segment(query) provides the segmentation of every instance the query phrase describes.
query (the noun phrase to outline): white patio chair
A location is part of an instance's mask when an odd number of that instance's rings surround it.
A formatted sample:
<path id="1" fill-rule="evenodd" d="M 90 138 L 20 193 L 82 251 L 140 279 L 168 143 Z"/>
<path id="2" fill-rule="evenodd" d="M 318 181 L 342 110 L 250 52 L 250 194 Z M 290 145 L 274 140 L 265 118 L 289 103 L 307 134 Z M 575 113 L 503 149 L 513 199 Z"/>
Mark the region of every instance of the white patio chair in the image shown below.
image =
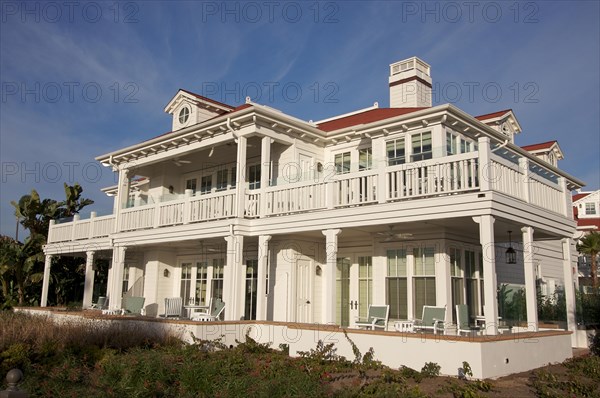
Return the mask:
<path id="1" fill-rule="evenodd" d="M 173 318 L 178 319 L 182 316 L 183 306 L 183 301 L 181 297 L 173 297 L 169 298 L 165 298 L 165 313 L 159 315 L 159 317 L 166 318 Z"/>
<path id="2" fill-rule="evenodd" d="M 356 318 L 355 325 L 359 327 L 363 327 L 370 330 L 381 329 L 386 330 L 387 328 L 389 313 L 389 305 L 369 305 L 367 317 L 366 319 Z"/>

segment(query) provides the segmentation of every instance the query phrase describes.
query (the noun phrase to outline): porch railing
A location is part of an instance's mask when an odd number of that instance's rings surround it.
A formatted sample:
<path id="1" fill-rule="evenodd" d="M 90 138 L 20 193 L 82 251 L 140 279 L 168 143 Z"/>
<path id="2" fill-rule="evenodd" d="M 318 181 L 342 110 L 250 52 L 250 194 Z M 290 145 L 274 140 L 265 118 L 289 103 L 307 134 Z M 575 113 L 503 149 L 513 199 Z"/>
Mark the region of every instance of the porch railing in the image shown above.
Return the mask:
<path id="1" fill-rule="evenodd" d="M 115 215 L 88 219 L 50 225 L 49 243 L 70 241 L 108 236 L 112 233 L 157 228 L 236 217 L 261 218 L 340 208 L 378 204 L 407 200 L 489 190 L 501 193 L 560 215 L 568 216 L 569 208 L 565 179 L 554 176 L 545 165 L 511 152 L 496 153 L 480 142 L 479 150 L 471 152 L 382 168 L 337 175 L 316 181 L 308 181 L 251 190 L 247 188 L 243 195 L 244 204 L 238 202 L 237 193 L 242 191 L 230 190 L 195 196 L 190 191 L 174 200 L 124 209 L 119 211 L 119 225 L 115 226 Z M 531 173 L 531 166 L 535 166 L 536 172 Z"/>

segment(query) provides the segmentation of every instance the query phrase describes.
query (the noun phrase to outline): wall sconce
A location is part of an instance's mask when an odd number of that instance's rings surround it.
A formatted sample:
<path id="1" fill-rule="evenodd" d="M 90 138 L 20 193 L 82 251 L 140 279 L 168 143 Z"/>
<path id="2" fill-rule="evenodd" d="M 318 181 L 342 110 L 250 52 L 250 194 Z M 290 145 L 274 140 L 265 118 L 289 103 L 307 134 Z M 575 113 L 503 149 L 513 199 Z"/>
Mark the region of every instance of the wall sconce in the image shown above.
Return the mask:
<path id="1" fill-rule="evenodd" d="M 170 274 L 169 270 L 167 269 L 166 268 L 163 272 L 163 276 L 166 278 L 169 278 Z"/>
<path id="2" fill-rule="evenodd" d="M 317 170 L 319 173 L 323 172 L 323 164 L 320 162 L 318 162 L 317 165 Z"/>
<path id="3" fill-rule="evenodd" d="M 315 269 L 315 273 L 317 276 L 321 276 L 322 272 L 322 270 L 321 266 L 317 265 Z"/>
<path id="4" fill-rule="evenodd" d="M 505 253 L 506 263 L 509 264 L 516 264 L 516 251 L 512 248 L 511 235 L 512 231 L 508 231 L 509 237 L 509 246 Z"/>

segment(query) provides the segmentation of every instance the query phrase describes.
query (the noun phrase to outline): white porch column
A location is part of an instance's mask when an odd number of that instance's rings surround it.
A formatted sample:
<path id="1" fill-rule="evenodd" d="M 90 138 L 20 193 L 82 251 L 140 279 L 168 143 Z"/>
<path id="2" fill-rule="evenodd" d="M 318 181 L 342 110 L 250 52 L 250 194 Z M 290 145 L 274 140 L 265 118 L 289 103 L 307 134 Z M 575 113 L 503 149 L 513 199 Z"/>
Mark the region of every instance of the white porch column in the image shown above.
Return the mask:
<path id="1" fill-rule="evenodd" d="M 225 313 L 224 320 L 239 320 L 243 314 L 245 294 L 244 293 L 244 287 L 242 282 L 243 248 L 243 236 L 235 235 L 225 237 L 227 248 L 227 263 L 224 270 L 223 297 L 225 304 Z"/>
<path id="2" fill-rule="evenodd" d="M 338 241 L 338 236 L 341 232 L 341 229 L 330 229 L 322 231 L 326 238 L 326 265 L 323 274 L 323 318 L 322 320 L 324 324 L 335 324 L 336 320 L 336 273 L 337 263 Z"/>
<path id="3" fill-rule="evenodd" d="M 257 290 L 256 313 L 256 320 L 266 320 L 266 296 L 266 276 L 268 271 L 267 267 L 269 266 L 269 242 L 272 236 L 268 235 L 261 235 L 259 237 L 257 281 Z"/>
<path id="4" fill-rule="evenodd" d="M 95 251 L 86 251 L 86 261 L 85 278 L 84 287 L 83 304 L 83 308 L 87 308 L 91 306 L 93 299 L 93 290 L 94 284 L 95 272 L 93 268 Z"/>
<path id="5" fill-rule="evenodd" d="M 572 332 L 571 338 L 572 340 L 572 346 L 577 346 L 577 338 L 576 333 L 577 329 L 575 313 L 576 309 L 575 293 L 573 277 L 574 269 L 572 261 L 571 247 L 572 239 L 570 238 L 565 238 L 561 239 L 562 245 L 563 261 L 564 289 L 566 305 L 567 323 L 567 329 Z"/>
<path id="6" fill-rule="evenodd" d="M 435 275 L 436 283 L 436 305 L 440 306 L 442 305 L 446 305 L 446 314 L 445 318 L 449 323 L 452 319 L 452 313 L 454 310 L 452 307 L 452 296 L 451 277 L 450 266 L 449 247 L 445 246 L 445 250 L 440 253 L 436 253 L 439 263 L 439 267 L 437 267 Z"/>
<path id="7" fill-rule="evenodd" d="M 47 307 L 47 299 L 49 286 L 50 268 L 51 270 L 52 255 L 45 255 L 45 262 L 43 278 L 42 292 L 40 304 L 41 307 Z"/>
<path id="8" fill-rule="evenodd" d="M 112 264 L 111 287 L 109 295 L 109 305 L 110 309 L 120 309 L 122 301 L 122 284 L 124 272 L 125 259 L 125 255 L 127 247 L 123 246 L 115 246 L 113 249 Z"/>
<path id="9" fill-rule="evenodd" d="M 498 334 L 498 325 L 497 282 L 495 262 L 495 254 L 494 217 L 490 215 L 485 215 L 472 218 L 479 224 L 480 236 L 480 243 L 482 247 L 483 259 L 484 289 L 484 301 L 485 299 L 484 311 L 486 327 L 486 333 L 492 335 Z"/>
<path id="10" fill-rule="evenodd" d="M 247 138 L 243 136 L 238 137 L 237 154 L 236 179 L 236 189 L 237 217 L 243 218 L 246 205 L 245 201 L 246 181 L 246 167 L 247 145 Z"/>
<path id="11" fill-rule="evenodd" d="M 479 170 L 480 176 L 479 180 L 480 190 L 485 192 L 493 188 L 492 183 L 493 173 L 491 160 L 491 156 L 490 141 L 489 137 L 479 137 L 478 142 L 479 164 Z"/>
<path id="12" fill-rule="evenodd" d="M 270 181 L 271 161 L 271 147 L 272 139 L 266 136 L 262 138 L 261 145 L 261 182 L 260 187 L 261 191 L 260 204 L 260 216 L 263 217 L 267 214 L 267 196 L 265 191 L 269 186 Z"/>
<path id="13" fill-rule="evenodd" d="M 537 300 L 536 283 L 536 274 L 534 258 L 533 241 L 533 233 L 534 231 L 532 227 L 523 227 L 521 229 L 523 241 L 524 272 L 527 316 L 528 330 L 533 331 L 537 331 L 538 327 Z"/>

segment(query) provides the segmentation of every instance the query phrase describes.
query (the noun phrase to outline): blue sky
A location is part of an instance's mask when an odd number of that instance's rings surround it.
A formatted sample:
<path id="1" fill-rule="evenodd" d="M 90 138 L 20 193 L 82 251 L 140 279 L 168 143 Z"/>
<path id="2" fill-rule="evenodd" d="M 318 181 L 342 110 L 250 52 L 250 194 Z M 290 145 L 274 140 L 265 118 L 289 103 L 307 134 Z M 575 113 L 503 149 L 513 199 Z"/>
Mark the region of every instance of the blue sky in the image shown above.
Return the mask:
<path id="1" fill-rule="evenodd" d="M 73 2 L 2 1 L 0 12 L 0 153 L 2 168 L 0 191 L 0 232 L 14 237 L 15 221 L 11 202 L 34 188 L 44 197 L 63 199 L 62 182 L 83 184 L 84 194 L 97 202 L 82 213 L 85 218 L 92 209 L 103 215 L 111 212 L 111 202 L 99 189 L 115 183 L 113 174 L 93 161 L 96 156 L 169 131 L 171 120 L 162 110 L 180 87 L 235 105 L 243 102 L 245 96 L 306 120 L 317 120 L 373 105 L 388 106 L 388 64 L 415 55 L 432 65 L 435 104 L 451 102 L 474 116 L 512 107 L 524 130 L 516 142 L 523 145 L 557 139 L 565 155 L 559 167 L 588 183 L 587 190 L 600 188 L 600 9 L 597 1 L 482 2 L 360 1 L 330 2 L 201 2 L 191 1 Z"/>

